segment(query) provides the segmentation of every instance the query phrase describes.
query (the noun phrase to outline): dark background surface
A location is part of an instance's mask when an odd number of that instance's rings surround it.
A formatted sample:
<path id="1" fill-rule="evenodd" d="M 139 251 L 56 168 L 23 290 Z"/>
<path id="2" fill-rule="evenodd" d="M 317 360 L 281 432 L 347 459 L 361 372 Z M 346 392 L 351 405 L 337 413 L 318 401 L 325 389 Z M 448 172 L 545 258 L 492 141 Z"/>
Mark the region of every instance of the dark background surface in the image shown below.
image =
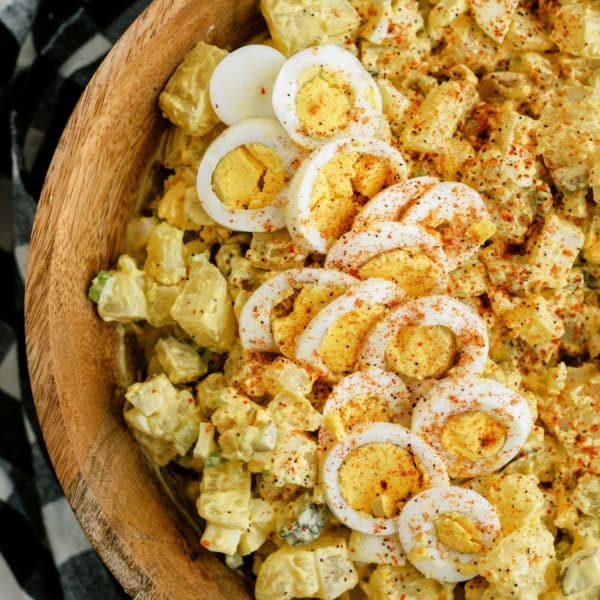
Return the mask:
<path id="1" fill-rule="evenodd" d="M 108 600 L 127 597 L 88 543 L 63 495 L 50 464 L 40 432 L 29 385 L 25 355 L 23 315 L 23 293 L 29 239 L 37 202 L 51 158 L 62 131 L 82 91 L 109 49 L 151 0 L 0 0 L 0 279 L 5 288 L 0 295 L 0 600 L 39 599 Z"/>

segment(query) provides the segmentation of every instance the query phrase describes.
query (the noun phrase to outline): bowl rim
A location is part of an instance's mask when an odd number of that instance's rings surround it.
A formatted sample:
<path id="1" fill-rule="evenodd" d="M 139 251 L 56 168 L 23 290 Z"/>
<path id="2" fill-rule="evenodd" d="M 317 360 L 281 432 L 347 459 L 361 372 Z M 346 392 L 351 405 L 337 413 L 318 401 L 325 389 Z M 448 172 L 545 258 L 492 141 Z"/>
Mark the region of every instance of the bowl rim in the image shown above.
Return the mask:
<path id="1" fill-rule="evenodd" d="M 118 60 L 129 60 L 135 55 L 141 56 L 151 45 L 160 28 L 173 20 L 176 15 L 193 10 L 218 11 L 218 4 L 231 11 L 228 24 L 234 32 L 236 24 L 247 33 L 255 29 L 256 22 L 247 24 L 243 19 L 258 12 L 249 1 L 242 6 L 234 0 L 224 0 L 214 3 L 215 8 L 207 8 L 197 1 L 154 0 L 138 16 L 112 47 L 82 93 L 64 129 L 53 156 L 39 199 L 31 235 L 25 282 L 25 340 L 27 363 L 34 404 L 46 447 L 55 472 L 69 504 L 94 549 L 128 594 L 138 597 L 171 597 L 153 577 L 147 564 L 139 565 L 128 546 L 111 527 L 111 520 L 91 489 L 74 449 L 70 446 L 67 426 L 61 406 L 60 384 L 56 375 L 52 338 L 48 333 L 56 314 L 51 296 L 52 284 L 51 268 L 56 247 L 56 235 L 61 217 L 63 203 L 58 200 L 63 175 L 72 167 L 73 151 L 69 144 L 92 126 L 91 121 L 98 97 L 107 94 L 107 87 L 114 81 L 113 68 Z M 207 579 L 206 597 L 232 600 L 248 596 L 241 578 L 212 574 L 208 566 L 200 576 Z M 196 24 L 194 41 L 185 46 L 189 50 L 200 38 L 212 42 L 213 26 L 204 29 Z M 191 597 L 197 597 L 197 590 L 191 589 Z M 175 532 L 175 536 L 186 538 L 181 532 Z M 57 445 L 56 438 L 62 438 L 64 442 Z M 193 37 L 189 31 L 185 39 Z M 151 92 L 158 94 L 158 87 Z"/>

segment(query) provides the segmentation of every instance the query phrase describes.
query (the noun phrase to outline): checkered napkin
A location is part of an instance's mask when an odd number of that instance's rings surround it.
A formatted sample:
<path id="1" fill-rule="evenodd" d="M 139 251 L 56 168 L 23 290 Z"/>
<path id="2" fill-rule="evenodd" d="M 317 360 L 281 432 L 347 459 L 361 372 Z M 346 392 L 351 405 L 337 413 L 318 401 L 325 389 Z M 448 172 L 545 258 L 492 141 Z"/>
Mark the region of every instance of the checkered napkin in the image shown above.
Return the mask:
<path id="1" fill-rule="evenodd" d="M 34 410 L 26 367 L 23 333 L 23 295 L 29 236 L 43 180 L 57 142 L 76 101 L 104 55 L 150 0 L 0 0 L 0 273 L 3 289 L 0 295 L 0 600 L 39 599 L 108 600 L 127 597 L 90 546 L 62 493 L 49 461 Z"/>

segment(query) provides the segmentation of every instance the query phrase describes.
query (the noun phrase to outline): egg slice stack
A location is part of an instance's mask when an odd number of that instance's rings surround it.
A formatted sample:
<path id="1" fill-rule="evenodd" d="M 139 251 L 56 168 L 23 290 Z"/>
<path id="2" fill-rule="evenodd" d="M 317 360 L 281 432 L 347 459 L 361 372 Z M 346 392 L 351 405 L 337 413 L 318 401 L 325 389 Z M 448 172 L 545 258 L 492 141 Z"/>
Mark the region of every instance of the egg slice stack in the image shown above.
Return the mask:
<path id="1" fill-rule="evenodd" d="M 482 375 L 489 351 L 486 324 L 472 308 L 446 294 L 449 273 L 473 257 L 494 229 L 484 203 L 477 192 L 464 184 L 427 177 L 408 178 L 404 157 L 386 141 L 381 96 L 371 76 L 354 56 L 333 44 L 309 48 L 287 59 L 271 48 L 249 45 L 229 54 L 216 68 L 209 93 L 216 113 L 229 127 L 207 148 L 197 174 L 198 195 L 207 213 L 219 224 L 238 231 L 259 232 L 287 228 L 294 243 L 316 266 L 286 270 L 271 277 L 250 296 L 239 315 L 240 340 L 245 351 L 284 354 L 333 387 L 323 408 L 323 425 L 318 434 L 322 480 L 314 498 L 322 497 L 335 517 L 370 546 L 396 535 L 407 558 L 426 575 L 442 581 L 461 581 L 474 577 L 476 560 L 492 546 L 501 532 L 498 517 L 486 499 L 459 485 L 463 479 L 495 471 L 515 457 L 532 428 L 532 416 L 525 398 Z"/>

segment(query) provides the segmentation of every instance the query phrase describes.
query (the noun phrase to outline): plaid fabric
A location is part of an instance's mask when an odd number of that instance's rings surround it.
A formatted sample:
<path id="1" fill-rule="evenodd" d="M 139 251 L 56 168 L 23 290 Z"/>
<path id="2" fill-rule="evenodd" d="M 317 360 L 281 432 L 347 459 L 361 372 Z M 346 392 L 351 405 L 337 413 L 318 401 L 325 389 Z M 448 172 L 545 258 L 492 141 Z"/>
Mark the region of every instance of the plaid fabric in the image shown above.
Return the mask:
<path id="1" fill-rule="evenodd" d="M 8 293 L 0 295 L 0 600 L 33 599 L 100 599 L 125 598 L 125 594 L 92 549 L 63 495 L 48 459 L 35 414 L 27 374 L 23 334 L 23 291 L 29 236 L 44 177 L 60 134 L 79 96 L 104 55 L 150 0 L 0 0 L 0 201 L 0 272 L 4 284 L 9 286 Z"/>

